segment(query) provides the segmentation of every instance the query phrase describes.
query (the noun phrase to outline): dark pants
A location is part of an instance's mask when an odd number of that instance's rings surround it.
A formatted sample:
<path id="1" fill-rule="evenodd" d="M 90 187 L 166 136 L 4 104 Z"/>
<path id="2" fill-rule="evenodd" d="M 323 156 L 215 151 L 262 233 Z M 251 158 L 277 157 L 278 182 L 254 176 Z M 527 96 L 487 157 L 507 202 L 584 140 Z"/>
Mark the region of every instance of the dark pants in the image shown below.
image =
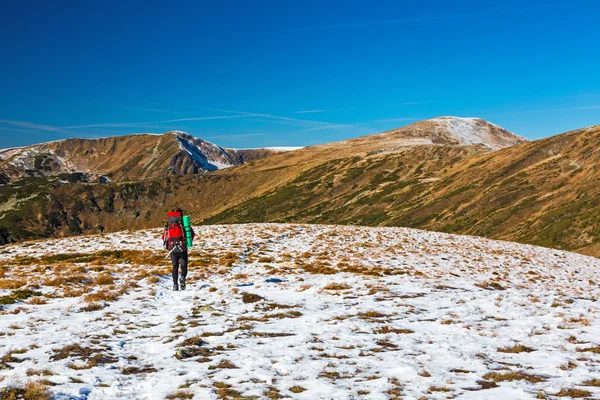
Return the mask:
<path id="1" fill-rule="evenodd" d="M 173 263 L 172 275 L 174 284 L 178 284 L 178 277 L 179 269 L 181 269 L 181 278 L 184 282 L 187 276 L 188 268 L 188 253 L 172 253 L 171 255 L 172 265 Z"/>

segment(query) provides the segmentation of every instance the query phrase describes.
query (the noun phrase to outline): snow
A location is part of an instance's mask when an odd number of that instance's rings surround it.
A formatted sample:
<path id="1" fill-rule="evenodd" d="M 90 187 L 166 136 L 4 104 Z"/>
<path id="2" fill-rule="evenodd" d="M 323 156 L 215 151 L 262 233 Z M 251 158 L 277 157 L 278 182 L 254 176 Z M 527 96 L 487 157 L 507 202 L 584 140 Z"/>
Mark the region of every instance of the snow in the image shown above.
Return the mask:
<path id="1" fill-rule="evenodd" d="M 505 132 L 505 130 L 499 126 L 488 122 L 480 118 L 466 118 L 447 116 L 428 120 L 438 125 L 440 129 L 450 132 L 455 139 L 462 145 L 483 144 L 489 147 L 493 150 L 497 150 L 507 145 L 497 142 L 499 138 L 490 131 L 490 126 L 495 128 L 500 132 Z M 514 134 L 512 138 L 520 139 L 525 141 L 525 139 Z M 507 132 L 506 135 L 512 135 Z"/>
<path id="2" fill-rule="evenodd" d="M 149 251 L 163 257 L 158 229 L 23 243 L 0 248 L 0 288 L 20 279 L 45 294 L 46 305 L 27 301 L 4 306 L 0 319 L 0 356 L 16 351 L 8 370 L 0 368 L 0 386 L 19 385 L 39 378 L 29 370 L 50 370 L 52 375 L 42 377 L 55 384 L 49 388 L 59 398 L 82 399 L 108 399 L 131 398 L 158 399 L 183 391 L 198 399 L 226 398 L 227 390 L 263 399 L 269 391 L 293 399 L 387 399 L 400 392 L 402 398 L 531 399 L 544 392 L 548 397 L 567 387 L 590 391 L 590 398 L 600 398 L 600 388 L 581 384 L 600 375 L 600 355 L 588 350 L 600 346 L 598 259 L 562 251 L 478 238 L 398 228 L 271 224 L 196 226 L 197 241 L 190 256 L 189 286 L 186 292 L 172 292 L 168 264 L 157 267 L 116 260 L 51 263 L 38 258 L 47 255 L 123 250 Z M 102 288 L 123 293 L 100 310 L 83 312 L 85 294 L 68 298 L 64 291 L 89 290 L 96 292 Z M 87 366 L 85 357 L 51 358 L 61 349 L 74 344 L 94 348 L 113 361 Z M 480 382 L 489 373 L 504 374 L 515 371 L 540 378 L 538 383 L 519 380 L 498 382 L 496 388 L 482 389 Z M 184 340 L 201 335 L 204 354 L 181 360 L 174 356 Z M 532 352 L 509 353 L 498 351 L 518 344 L 530 347 Z M 111 286 L 96 284 L 98 276 L 110 273 L 115 281 Z M 72 275 L 86 279 L 52 285 L 50 281 L 60 275 L 66 280 Z M 244 303 L 243 293 L 261 295 L 265 300 Z M 298 394 L 288 390 L 296 385 L 307 390 Z M 148 368 L 147 372 L 131 373 L 131 367 Z M 12 289 L 1 289 L 0 296 L 12 294 Z M 265 282 L 270 278 L 281 278 L 281 283 Z"/>
<path id="3" fill-rule="evenodd" d="M 177 139 L 179 142 L 181 149 L 185 150 L 194 162 L 206 171 L 214 171 L 230 167 L 237 165 L 222 148 L 212 143 L 197 139 L 182 132 L 177 132 Z"/>

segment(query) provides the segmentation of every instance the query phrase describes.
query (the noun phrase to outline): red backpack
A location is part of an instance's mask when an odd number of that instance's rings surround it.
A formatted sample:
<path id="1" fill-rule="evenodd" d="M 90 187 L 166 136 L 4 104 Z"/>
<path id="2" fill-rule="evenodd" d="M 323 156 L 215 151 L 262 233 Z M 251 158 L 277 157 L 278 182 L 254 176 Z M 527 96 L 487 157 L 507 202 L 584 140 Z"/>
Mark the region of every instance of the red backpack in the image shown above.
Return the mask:
<path id="1" fill-rule="evenodd" d="M 166 232 L 165 241 L 167 245 L 167 249 L 174 253 L 184 253 L 186 250 L 186 243 L 181 213 L 177 212 L 169 212 L 168 217 L 167 224 L 165 230 Z"/>

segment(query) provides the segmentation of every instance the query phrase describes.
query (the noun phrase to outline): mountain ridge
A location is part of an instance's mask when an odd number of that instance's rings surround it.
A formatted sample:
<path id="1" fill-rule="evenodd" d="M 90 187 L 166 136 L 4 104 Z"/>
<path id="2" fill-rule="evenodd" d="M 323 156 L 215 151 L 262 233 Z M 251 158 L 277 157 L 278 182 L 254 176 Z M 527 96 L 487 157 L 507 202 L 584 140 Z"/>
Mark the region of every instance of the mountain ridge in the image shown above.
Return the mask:
<path id="1" fill-rule="evenodd" d="M 256 149 L 227 149 L 180 131 L 173 131 L 163 134 L 137 134 L 90 139 L 70 138 L 18 148 L 0 149 L 0 174 L 5 176 L 4 180 L 10 181 L 27 176 L 53 176 L 63 173 L 83 173 L 88 175 L 94 180 L 140 180 L 156 178 L 160 176 L 207 172 L 239 165 L 245 162 L 277 153 L 282 150 Z"/>
<path id="2" fill-rule="evenodd" d="M 600 156 L 595 144 L 600 143 L 600 127 L 583 128 L 540 140 L 518 144 L 494 151 L 482 144 L 456 145 L 443 135 L 435 144 L 411 126 L 400 133 L 375 135 L 308 147 L 247 162 L 239 166 L 202 174 L 164 176 L 146 181 L 123 181 L 100 184 L 81 184 L 33 177 L 18 183 L 0 186 L 0 229 L 18 239 L 147 228 L 162 225 L 165 211 L 180 206 L 203 224 L 263 222 L 288 222 L 380 226 L 400 226 L 480 236 L 569 250 L 596 256 L 600 255 Z M 439 137 L 437 131 L 429 130 L 428 135 Z M 416 128 L 428 129 L 425 123 Z"/>

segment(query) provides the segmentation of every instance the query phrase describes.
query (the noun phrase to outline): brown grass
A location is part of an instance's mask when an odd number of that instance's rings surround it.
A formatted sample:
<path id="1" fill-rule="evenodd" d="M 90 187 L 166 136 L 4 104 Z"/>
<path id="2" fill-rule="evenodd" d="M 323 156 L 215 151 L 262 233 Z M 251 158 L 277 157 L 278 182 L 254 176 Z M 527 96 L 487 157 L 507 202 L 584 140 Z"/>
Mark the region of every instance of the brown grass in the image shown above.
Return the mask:
<path id="1" fill-rule="evenodd" d="M 100 274 L 102 275 L 97 276 L 94 283 L 97 285 L 110 285 L 114 284 L 114 279 L 111 275 L 107 273 Z"/>
<path id="2" fill-rule="evenodd" d="M 596 354 L 600 354 L 600 346 L 594 346 L 596 347 L 592 347 L 580 349 L 575 350 L 578 352 L 591 352 Z"/>
<path id="3" fill-rule="evenodd" d="M 49 400 L 53 397 L 45 385 L 39 382 L 29 382 L 23 387 L 8 387 L 0 389 L 0 400 L 15 400 L 19 399 L 28 400 Z"/>
<path id="4" fill-rule="evenodd" d="M 242 296 L 242 299 L 244 303 L 253 303 L 258 302 L 262 300 L 264 300 L 264 298 L 258 295 L 250 293 L 244 292 Z"/>
<path id="5" fill-rule="evenodd" d="M 523 380 L 533 383 L 545 382 L 547 380 L 542 377 L 537 375 L 533 375 L 522 372 L 509 372 L 505 373 L 491 372 L 483 376 L 483 379 L 490 380 L 495 382 L 499 382 Z"/>
<path id="6" fill-rule="evenodd" d="M 194 396 L 194 394 L 186 391 L 182 391 L 180 390 L 176 392 L 168 395 L 168 396 L 165 398 L 169 400 L 178 399 L 192 399 Z"/>
<path id="7" fill-rule="evenodd" d="M 116 300 L 119 296 L 119 292 L 110 291 L 106 289 L 101 289 L 93 293 L 86 295 L 83 299 L 86 303 L 109 302 Z"/>
<path id="8" fill-rule="evenodd" d="M 506 353 L 520 353 L 525 352 L 529 353 L 537 350 L 535 349 L 521 344 L 509 347 L 500 348 L 496 351 Z"/>
<path id="9" fill-rule="evenodd" d="M 236 369 L 240 368 L 235 365 L 235 364 L 228 360 L 221 360 L 217 365 L 209 366 L 208 368 L 209 370 L 222 369 Z"/>
<path id="10" fill-rule="evenodd" d="M 287 389 L 293 393 L 301 393 L 307 390 L 307 389 L 301 386 L 293 386 Z"/>
<path id="11" fill-rule="evenodd" d="M 586 390 L 582 390 L 573 388 L 564 388 L 559 392 L 553 395 L 559 397 L 583 398 L 591 397 L 592 393 Z"/>
<path id="12" fill-rule="evenodd" d="M 225 399 L 230 400 L 228 399 L 243 400 L 254 400 L 258 398 L 257 396 L 244 396 L 238 391 L 231 389 L 231 385 L 229 385 L 223 382 L 216 382 L 212 385 L 216 388 L 215 393 L 220 399 Z"/>
<path id="13" fill-rule="evenodd" d="M 331 283 L 329 284 L 322 289 L 327 290 L 346 290 L 351 289 L 351 286 L 348 285 L 344 283 Z"/>
<path id="14" fill-rule="evenodd" d="M 151 366 L 138 367 L 134 366 L 128 366 L 130 367 L 126 367 L 122 370 L 122 374 L 127 375 L 138 374 L 147 373 L 151 373 L 158 372 L 156 371 L 158 370 Z"/>
<path id="15" fill-rule="evenodd" d="M 360 313 L 357 315 L 362 319 L 372 319 L 385 318 L 389 316 L 386 314 L 375 311 L 370 311 L 366 312 Z"/>

